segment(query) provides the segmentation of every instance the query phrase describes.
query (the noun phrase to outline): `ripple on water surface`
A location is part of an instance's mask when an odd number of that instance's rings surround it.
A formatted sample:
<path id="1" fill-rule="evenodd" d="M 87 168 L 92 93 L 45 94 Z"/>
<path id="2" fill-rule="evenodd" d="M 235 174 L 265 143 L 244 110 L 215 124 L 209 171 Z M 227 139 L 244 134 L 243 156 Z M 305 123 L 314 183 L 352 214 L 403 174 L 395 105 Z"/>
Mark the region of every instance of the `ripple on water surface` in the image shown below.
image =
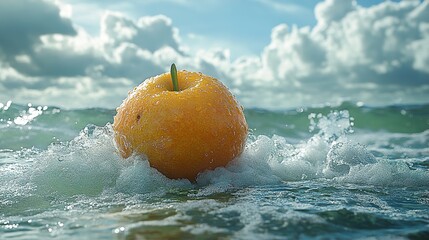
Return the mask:
<path id="1" fill-rule="evenodd" d="M 342 237 L 397 236 L 420 238 L 428 237 L 429 172 L 423 156 L 427 156 L 427 149 L 424 145 L 428 132 L 404 134 L 409 145 L 402 145 L 394 139 L 398 137 L 398 133 L 361 133 L 351 135 L 353 125 L 348 111 L 339 111 L 324 115 L 309 115 L 313 132 L 307 139 L 291 142 L 288 138 L 278 135 L 267 136 L 262 134 L 250 136 L 243 154 L 225 168 L 220 168 L 200 174 L 195 185 L 186 180 L 171 180 L 158 173 L 137 155 L 127 160 L 120 159 L 114 144 L 111 126 L 97 127 L 90 124 L 72 140 L 52 144 L 46 149 L 1 150 L 0 155 L 0 181 L 7 184 L 0 185 L 0 232 L 2 236 L 19 238 L 56 236 L 60 238 L 99 237 L 115 237 L 129 239 L 143 236 L 147 238 L 212 238 L 231 237 L 241 239 L 280 239 L 286 237 Z M 383 142 L 385 138 L 404 148 L 412 148 L 414 155 L 408 159 L 391 153 Z"/>

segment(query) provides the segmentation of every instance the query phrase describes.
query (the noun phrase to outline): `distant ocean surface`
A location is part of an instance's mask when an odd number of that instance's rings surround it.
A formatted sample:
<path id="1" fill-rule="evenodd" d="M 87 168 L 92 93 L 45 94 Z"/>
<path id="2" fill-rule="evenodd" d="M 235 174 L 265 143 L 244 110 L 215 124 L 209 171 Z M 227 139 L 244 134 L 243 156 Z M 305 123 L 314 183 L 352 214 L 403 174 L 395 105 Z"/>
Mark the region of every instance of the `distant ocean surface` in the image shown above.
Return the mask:
<path id="1" fill-rule="evenodd" d="M 8 102 L 0 105 L 0 239 L 48 239 L 52 237 L 60 239 L 294 239 L 298 238 L 345 239 L 429 239 L 429 105 L 402 105 L 379 107 L 371 107 L 358 103 L 345 102 L 337 106 L 272 111 L 261 109 L 246 109 L 245 114 L 251 131 L 243 154 L 226 167 L 202 173 L 194 185 L 186 180 L 169 180 L 152 168 L 137 155 L 127 160 L 121 159 L 115 147 L 111 125 L 116 110 L 98 108 L 70 110 L 49 106 L 19 105 Z"/>

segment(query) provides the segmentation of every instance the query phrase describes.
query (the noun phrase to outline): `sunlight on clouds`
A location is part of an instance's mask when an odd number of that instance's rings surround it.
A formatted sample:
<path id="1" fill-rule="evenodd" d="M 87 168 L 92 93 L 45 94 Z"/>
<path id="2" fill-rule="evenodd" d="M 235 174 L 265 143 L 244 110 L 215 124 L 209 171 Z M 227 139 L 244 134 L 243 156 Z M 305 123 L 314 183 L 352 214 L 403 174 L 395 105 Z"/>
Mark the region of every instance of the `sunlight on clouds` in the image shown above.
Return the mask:
<path id="1" fill-rule="evenodd" d="M 16 54 L 21 54 L 27 52 L 31 52 L 34 46 L 40 43 L 40 36 L 48 34 L 52 34 L 56 33 L 66 35 L 74 35 L 75 33 L 74 29 L 69 19 L 63 18 L 58 14 L 59 10 L 58 6 L 44 1 L 36 1 L 24 0 L 18 1 L 4 0 L 0 2 L 0 59 L 5 58 L 12 57 Z"/>
<path id="2" fill-rule="evenodd" d="M 71 18 L 73 14 L 72 6 L 70 4 L 66 4 L 59 1 L 60 0 L 55 0 L 54 3 L 58 6 L 60 10 L 59 14 L 61 18 Z"/>
<path id="3" fill-rule="evenodd" d="M 391 104 L 403 102 L 426 102 L 428 92 L 422 91 L 422 85 L 429 85 L 428 77 L 422 69 L 428 69 L 425 53 L 429 50 L 429 44 L 423 45 L 429 39 L 423 29 L 427 23 L 417 21 L 410 16 L 428 15 L 428 2 L 404 2 L 398 3 L 386 2 L 370 8 L 363 8 L 354 4 L 341 2 L 345 6 L 337 8 L 337 1 L 330 0 L 321 3 L 316 7 L 317 25 L 313 28 L 306 27 L 302 28 L 294 27 L 290 28 L 284 24 L 273 28 L 271 42 L 262 53 L 263 65 L 260 71 L 269 72 L 266 76 L 271 76 L 271 80 L 266 83 L 273 87 L 269 90 L 278 98 L 293 105 L 305 105 L 312 103 L 334 102 L 339 99 L 346 100 L 360 100 L 374 104 Z M 249 82 L 256 83 L 261 80 L 259 76 Z M 372 94 L 368 94 L 368 86 L 371 86 Z M 423 54 L 412 51 L 419 49 Z M 274 102 L 267 107 L 277 104 L 282 105 Z M 258 91 L 255 83 L 254 91 Z M 407 91 L 403 89 L 406 85 Z"/>
<path id="4" fill-rule="evenodd" d="M 136 20 L 123 13 L 107 11 L 99 14 L 100 33 L 96 35 L 89 34 L 87 30 L 70 22 L 73 4 L 69 5 L 42 1 L 31 1 L 31 14 L 25 5 L 15 5 L 15 1 L 8 0 L 0 2 L 0 36 L 7 36 L 0 38 L 0 103 L 11 99 L 16 102 L 73 107 L 85 107 L 92 106 L 113 108 L 121 103 L 127 92 L 146 78 L 167 71 L 173 61 L 182 69 L 200 71 L 221 79 L 237 96 L 246 107 L 285 108 L 329 103 L 333 104 L 346 100 L 376 104 L 415 103 L 426 102 L 429 92 L 429 3 L 416 1 L 386 2 L 367 8 L 360 6 L 353 1 L 327 0 L 319 3 L 315 8 L 317 23 L 314 27 L 300 27 L 281 24 L 272 29 L 270 42 L 258 56 L 243 56 L 231 60 L 231 49 L 204 46 L 205 37 L 197 34 L 184 36 L 202 44 L 186 45 L 180 38 L 179 31 L 168 16 L 161 15 L 140 17 Z M 10 26 L 3 23 L 11 23 L 19 19 L 23 20 L 16 26 L 20 31 L 11 31 Z M 281 2 L 273 0 L 265 3 L 276 7 Z M 17 18 L 26 14 L 30 14 L 29 19 Z M 284 8 L 289 7 L 292 12 L 294 6 L 282 4 Z M 8 10 L 13 5 L 14 13 Z"/>
<path id="5" fill-rule="evenodd" d="M 340 20 L 344 17 L 350 12 L 356 9 L 356 2 L 347 0 L 346 1 L 342 0 L 325 0 L 325 1 L 316 5 L 315 11 L 315 15 L 319 25 L 324 26 L 334 21 L 336 21 Z"/>
<path id="6" fill-rule="evenodd" d="M 178 34 L 178 30 L 173 27 L 171 21 L 168 17 L 162 15 L 152 16 L 146 16 L 141 18 L 136 22 L 119 13 L 107 12 L 102 16 L 101 23 L 101 39 L 107 44 L 113 45 L 110 47 L 117 47 L 120 43 L 125 42 L 133 43 L 140 48 L 148 50 L 152 52 L 165 46 L 169 46 L 179 51 Z"/>

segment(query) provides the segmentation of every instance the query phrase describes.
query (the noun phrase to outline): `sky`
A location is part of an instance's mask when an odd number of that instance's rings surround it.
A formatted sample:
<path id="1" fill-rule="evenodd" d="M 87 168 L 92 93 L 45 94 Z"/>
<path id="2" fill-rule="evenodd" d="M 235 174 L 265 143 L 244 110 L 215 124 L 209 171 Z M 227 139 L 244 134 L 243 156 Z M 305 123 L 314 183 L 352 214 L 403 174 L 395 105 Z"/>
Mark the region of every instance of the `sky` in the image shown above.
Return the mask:
<path id="1" fill-rule="evenodd" d="M 364 103 L 370 105 L 416 104 L 429 102 L 429 1 L 333 0 L 316 1 L 304 0 L 283 1 L 279 0 L 209 0 L 195 1 L 185 0 L 99 1 L 77 0 L 1 0 L 0 8 L 0 106 L 10 100 L 16 103 L 55 106 L 70 108 L 103 107 L 113 109 L 119 105 L 128 92 L 147 78 L 167 71 L 173 61 L 181 69 L 199 71 L 217 78 L 227 85 L 245 107 L 280 109 L 340 103 L 344 101 Z"/>
<path id="2" fill-rule="evenodd" d="M 90 5 L 87 0 L 67 0 L 63 2 L 73 5 L 76 13 L 72 16 L 74 21 L 92 34 L 99 34 L 99 17 L 107 10 L 127 13 L 130 18 L 135 19 L 145 15 L 151 16 L 161 14 L 169 17 L 180 31 L 182 40 L 185 44 L 200 48 L 213 47 L 229 48 L 234 57 L 249 54 L 259 54 L 270 41 L 270 35 L 272 28 L 280 24 L 285 23 L 301 27 L 306 26 L 314 26 L 316 22 L 314 8 L 319 1 L 311 0 L 294 0 L 290 1 L 272 0 L 204 0 L 199 2 L 184 0 L 165 0 L 127 1 L 95 1 Z M 380 0 L 361 0 L 357 2 L 363 6 L 371 6 L 381 2 Z"/>

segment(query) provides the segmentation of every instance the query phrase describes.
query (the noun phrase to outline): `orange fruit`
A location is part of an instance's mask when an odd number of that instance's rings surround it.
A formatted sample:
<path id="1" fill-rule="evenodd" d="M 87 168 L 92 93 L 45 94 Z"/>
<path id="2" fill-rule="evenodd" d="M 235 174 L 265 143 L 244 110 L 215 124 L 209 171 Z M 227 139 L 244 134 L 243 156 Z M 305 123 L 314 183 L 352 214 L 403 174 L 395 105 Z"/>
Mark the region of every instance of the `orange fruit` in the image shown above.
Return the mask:
<path id="1" fill-rule="evenodd" d="M 134 153 L 143 154 L 147 157 L 150 165 L 166 176 L 173 179 L 185 178 L 194 181 L 200 172 L 226 166 L 229 162 L 242 153 L 247 136 L 248 128 L 242 108 L 226 87 L 218 79 L 195 72 L 179 71 L 177 74 L 179 87 L 179 91 L 174 91 L 170 72 L 148 79 L 134 89 L 117 109 L 117 113 L 114 119 L 113 127 L 117 146 L 122 157 L 127 158 Z"/>

